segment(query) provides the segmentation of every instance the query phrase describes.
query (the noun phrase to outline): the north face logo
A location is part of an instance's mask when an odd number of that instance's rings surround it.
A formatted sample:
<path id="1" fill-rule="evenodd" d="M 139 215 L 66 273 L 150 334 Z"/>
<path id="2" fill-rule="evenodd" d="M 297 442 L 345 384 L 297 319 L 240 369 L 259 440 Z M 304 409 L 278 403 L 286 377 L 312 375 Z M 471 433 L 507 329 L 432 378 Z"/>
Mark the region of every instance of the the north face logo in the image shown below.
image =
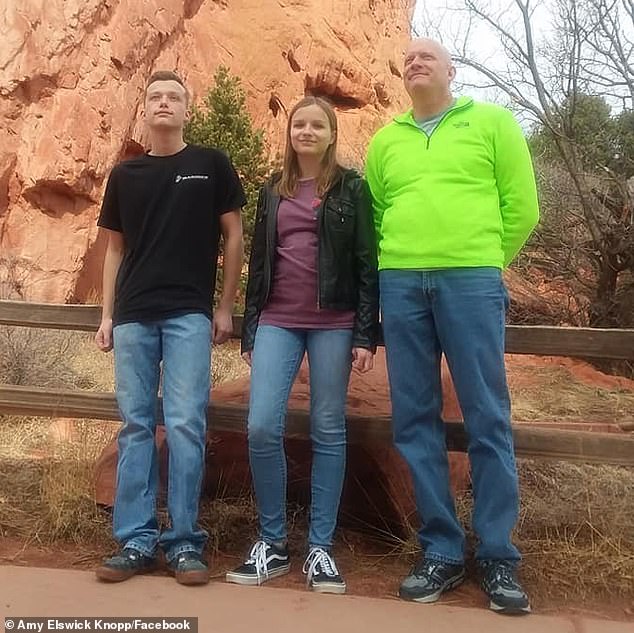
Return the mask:
<path id="1" fill-rule="evenodd" d="M 453 124 L 453 126 L 457 128 L 462 128 L 469 127 L 470 123 L 467 121 L 460 121 Z"/>
<path id="2" fill-rule="evenodd" d="M 208 180 L 210 176 L 201 174 L 197 175 L 195 174 L 193 175 L 176 175 L 175 179 L 175 183 L 178 183 L 182 181 L 189 180 Z"/>

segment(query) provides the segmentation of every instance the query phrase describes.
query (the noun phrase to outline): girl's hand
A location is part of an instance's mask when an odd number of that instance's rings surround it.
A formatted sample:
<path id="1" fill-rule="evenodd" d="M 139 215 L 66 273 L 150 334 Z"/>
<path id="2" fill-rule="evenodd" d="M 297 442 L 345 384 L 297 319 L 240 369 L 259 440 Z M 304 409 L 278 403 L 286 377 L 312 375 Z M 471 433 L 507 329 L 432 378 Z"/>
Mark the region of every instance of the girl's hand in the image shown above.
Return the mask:
<path id="1" fill-rule="evenodd" d="M 353 357 L 352 368 L 361 373 L 365 373 L 373 368 L 373 355 L 371 351 L 367 349 L 359 347 L 353 347 L 352 352 L 352 359 Z"/>

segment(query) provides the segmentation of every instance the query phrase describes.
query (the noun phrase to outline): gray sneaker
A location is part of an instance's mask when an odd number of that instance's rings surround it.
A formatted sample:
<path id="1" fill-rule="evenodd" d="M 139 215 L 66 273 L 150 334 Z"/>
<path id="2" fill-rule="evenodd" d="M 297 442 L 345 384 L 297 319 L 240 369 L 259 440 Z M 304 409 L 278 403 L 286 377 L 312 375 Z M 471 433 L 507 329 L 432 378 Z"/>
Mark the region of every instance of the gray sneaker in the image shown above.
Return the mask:
<path id="1" fill-rule="evenodd" d="M 531 610 L 528 596 L 517 579 L 514 563 L 507 561 L 488 561 L 481 563 L 482 579 L 482 587 L 490 600 L 490 609 L 500 614 L 528 614 Z"/>
<path id="2" fill-rule="evenodd" d="M 399 591 L 399 595 L 401 599 L 425 603 L 430 603 L 438 600 L 441 594 L 460 585 L 464 580 L 465 575 L 463 566 L 422 558 L 414 567 L 408 576 L 402 581 Z"/>

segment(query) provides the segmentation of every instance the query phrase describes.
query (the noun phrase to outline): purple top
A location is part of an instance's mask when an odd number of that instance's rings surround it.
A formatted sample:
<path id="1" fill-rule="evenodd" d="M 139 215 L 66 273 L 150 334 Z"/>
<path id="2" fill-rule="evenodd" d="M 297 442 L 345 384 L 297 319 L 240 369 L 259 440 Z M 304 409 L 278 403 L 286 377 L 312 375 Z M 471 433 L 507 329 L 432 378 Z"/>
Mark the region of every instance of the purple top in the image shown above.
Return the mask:
<path id="1" fill-rule="evenodd" d="M 316 199 L 315 179 L 298 182 L 298 189 L 294 198 L 282 198 L 279 205 L 277 220 L 277 240 L 273 281 L 269 298 L 261 313 L 259 320 L 260 324 L 302 329 L 329 329 L 352 328 L 354 321 L 354 311 L 318 309 L 318 274 L 317 269 L 318 247 L 317 220 L 316 214 L 318 203 Z"/>

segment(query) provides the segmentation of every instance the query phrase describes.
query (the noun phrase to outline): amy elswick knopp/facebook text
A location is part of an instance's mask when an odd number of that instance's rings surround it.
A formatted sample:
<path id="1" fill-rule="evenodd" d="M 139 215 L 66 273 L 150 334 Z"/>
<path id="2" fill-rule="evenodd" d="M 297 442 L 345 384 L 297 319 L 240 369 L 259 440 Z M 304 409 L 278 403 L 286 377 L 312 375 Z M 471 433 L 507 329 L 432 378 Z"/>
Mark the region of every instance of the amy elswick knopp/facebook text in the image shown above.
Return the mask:
<path id="1" fill-rule="evenodd" d="M 6 618 L 5 623 L 5 629 L 7 633 L 13 631 L 34 631 L 38 633 L 45 633 L 49 631 L 116 631 L 120 632 L 131 631 L 181 631 L 198 632 L 198 623 L 197 618 Z"/>

